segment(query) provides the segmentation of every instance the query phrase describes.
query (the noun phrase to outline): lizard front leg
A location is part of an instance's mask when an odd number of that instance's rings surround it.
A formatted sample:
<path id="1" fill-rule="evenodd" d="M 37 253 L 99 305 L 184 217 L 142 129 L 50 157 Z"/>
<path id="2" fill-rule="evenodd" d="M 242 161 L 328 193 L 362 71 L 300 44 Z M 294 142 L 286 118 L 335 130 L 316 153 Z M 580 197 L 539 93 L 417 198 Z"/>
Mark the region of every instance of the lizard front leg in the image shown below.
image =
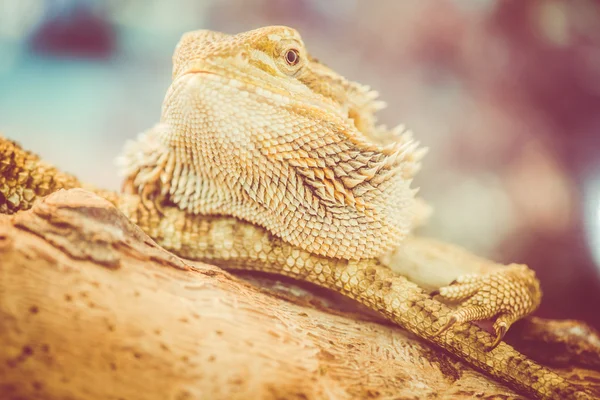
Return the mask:
<path id="1" fill-rule="evenodd" d="M 430 239 L 410 236 L 393 252 L 381 258 L 383 263 L 423 287 L 433 291 L 432 295 L 439 295 L 442 300 L 461 304 L 452 314 L 446 325 L 439 330 L 440 335 L 453 324 L 495 318 L 494 327 L 496 338 L 491 347 L 497 346 L 513 323 L 534 311 L 540 304 L 542 293 L 534 272 L 525 265 L 512 264 L 506 267 L 475 256 L 456 246 Z"/>
<path id="2" fill-rule="evenodd" d="M 434 293 L 451 293 L 440 298 L 448 298 L 455 291 L 460 292 L 461 285 L 469 286 L 465 281 L 472 279 L 477 280 L 476 288 L 480 288 L 500 276 L 509 276 L 516 270 L 515 280 L 521 279 L 526 286 L 529 279 L 535 276 L 521 265 L 508 266 L 502 265 L 477 256 L 457 246 L 428 238 L 410 235 L 396 250 L 381 258 L 382 262 L 396 272 L 404 276 L 424 289 Z M 548 320 L 537 318 L 528 318 L 519 327 L 512 339 L 518 345 L 528 349 L 527 353 L 540 359 L 559 364 L 567 363 L 584 365 L 588 367 L 598 368 L 600 361 L 600 347 L 597 332 L 582 321 L 570 321 Z M 515 305 L 514 310 L 519 310 L 519 296 L 510 297 L 510 290 L 506 290 L 496 299 L 512 299 Z M 503 317 L 500 321 L 496 320 L 496 333 L 504 334 L 506 330 L 499 330 L 499 324 L 505 322 L 507 317 Z M 520 309 L 526 309 L 529 299 L 521 302 Z M 540 294 L 536 285 L 532 293 L 539 295 L 534 298 L 539 300 Z M 556 350 L 550 353 L 546 350 L 548 346 Z M 480 298 L 487 294 L 484 286 L 484 291 L 480 294 Z M 462 293 L 471 294 L 470 290 Z M 492 306 L 487 310 L 494 310 Z"/>

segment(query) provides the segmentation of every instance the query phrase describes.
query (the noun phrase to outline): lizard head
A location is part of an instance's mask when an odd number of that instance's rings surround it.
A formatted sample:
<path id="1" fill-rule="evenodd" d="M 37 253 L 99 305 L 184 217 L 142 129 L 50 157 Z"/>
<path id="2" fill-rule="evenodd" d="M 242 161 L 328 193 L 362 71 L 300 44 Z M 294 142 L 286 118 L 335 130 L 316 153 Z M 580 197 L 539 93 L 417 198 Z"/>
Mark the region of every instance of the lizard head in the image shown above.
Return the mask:
<path id="1" fill-rule="evenodd" d="M 273 234 L 306 250 L 325 256 L 350 259 L 377 256 L 397 245 L 408 232 L 412 223 L 415 191 L 410 188 L 412 176 L 419 167 L 422 153 L 411 134 L 401 129 L 392 132 L 376 124 L 375 112 L 383 105 L 368 87 L 347 80 L 309 55 L 298 32 L 288 27 L 274 26 L 233 35 L 204 30 L 187 33 L 181 38 L 173 57 L 173 82 L 165 98 L 160 125 L 132 146 L 126 156 L 127 173 L 135 189 L 147 192 L 149 183 L 160 185 L 159 192 L 171 202 L 190 213 L 231 215 L 265 227 Z M 396 139 L 387 145 L 377 143 L 383 134 Z"/>
<path id="2" fill-rule="evenodd" d="M 297 101 L 312 104 L 319 108 L 352 120 L 358 131 L 367 134 L 377 130 L 375 112 L 385 107 L 385 103 L 377 99 L 378 93 L 366 86 L 346 79 L 317 60 L 308 53 L 299 33 L 294 29 L 283 26 L 271 26 L 235 35 L 206 30 L 195 31 L 184 34 L 177 46 L 173 58 L 173 80 L 185 74 L 204 73 L 218 75 L 222 78 L 242 82 L 250 88 L 260 88 L 284 96 L 292 94 Z"/>

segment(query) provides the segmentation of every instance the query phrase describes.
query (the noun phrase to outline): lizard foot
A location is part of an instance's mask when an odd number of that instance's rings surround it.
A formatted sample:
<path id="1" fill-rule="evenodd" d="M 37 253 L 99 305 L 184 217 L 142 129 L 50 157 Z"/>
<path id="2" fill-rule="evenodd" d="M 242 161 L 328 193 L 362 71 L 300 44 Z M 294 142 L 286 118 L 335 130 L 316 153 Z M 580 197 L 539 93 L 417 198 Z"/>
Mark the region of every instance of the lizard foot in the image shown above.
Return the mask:
<path id="1" fill-rule="evenodd" d="M 489 346 L 488 350 L 495 348 L 503 338 L 512 323 L 532 312 L 538 307 L 541 299 L 541 289 L 533 271 L 524 265 L 512 264 L 494 273 L 482 275 L 465 275 L 458 278 L 449 285 L 432 292 L 432 296 L 439 295 L 444 300 L 451 302 L 460 302 L 461 304 L 450 316 L 447 323 L 438 330 L 438 335 L 444 332 L 457 323 L 496 318 L 493 327 L 496 337 L 493 343 Z"/>

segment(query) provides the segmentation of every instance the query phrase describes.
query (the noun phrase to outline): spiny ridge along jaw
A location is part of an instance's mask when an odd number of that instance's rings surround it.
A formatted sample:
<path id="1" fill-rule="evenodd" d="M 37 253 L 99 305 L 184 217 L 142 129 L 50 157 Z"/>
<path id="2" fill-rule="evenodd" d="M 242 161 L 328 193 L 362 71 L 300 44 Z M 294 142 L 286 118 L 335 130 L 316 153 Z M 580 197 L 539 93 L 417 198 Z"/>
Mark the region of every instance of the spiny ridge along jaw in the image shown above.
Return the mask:
<path id="1" fill-rule="evenodd" d="M 377 124 L 377 112 L 387 106 L 385 102 L 378 99 L 379 93 L 368 86 L 349 81 L 347 93 L 348 98 L 346 107 L 348 118 L 353 124 L 357 131 L 361 133 L 366 141 L 374 144 L 380 152 L 388 157 L 385 162 L 386 167 L 395 167 L 396 171 L 404 167 L 403 177 L 410 180 L 420 167 L 420 162 L 429 149 L 420 146 L 419 142 L 414 139 L 413 132 L 401 124 L 392 129 L 383 124 Z"/>

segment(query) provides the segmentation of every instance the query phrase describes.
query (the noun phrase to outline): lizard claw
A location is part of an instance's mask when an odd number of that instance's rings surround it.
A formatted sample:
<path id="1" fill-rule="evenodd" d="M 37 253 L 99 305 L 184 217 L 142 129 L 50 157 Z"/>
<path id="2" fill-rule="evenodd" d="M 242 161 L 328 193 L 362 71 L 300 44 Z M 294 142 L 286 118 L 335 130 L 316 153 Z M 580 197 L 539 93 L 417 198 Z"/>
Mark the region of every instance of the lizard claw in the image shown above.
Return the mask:
<path id="1" fill-rule="evenodd" d="M 435 334 L 435 336 L 439 336 L 453 326 L 458 320 L 456 316 L 455 315 L 451 315 L 448 320 L 446 324 L 441 327 Z"/>
<path id="2" fill-rule="evenodd" d="M 459 307 L 452 312 L 448 321 L 436 334 L 441 334 L 457 323 L 496 318 L 493 327 L 496 336 L 494 341 L 486 349 L 491 350 L 499 344 L 510 327 L 514 322 L 535 310 L 541 301 L 541 291 L 534 272 L 525 266 L 513 264 L 496 272 L 484 275 L 467 275 L 459 277 L 449 285 L 432 292 L 432 296 L 439 295 L 443 300 L 461 303 Z"/>
<path id="3" fill-rule="evenodd" d="M 494 341 L 487 349 L 489 351 L 493 350 L 502 340 L 508 329 L 512 323 L 503 322 L 499 324 L 499 320 L 504 316 L 500 316 L 496 321 L 494 324 L 494 330 L 496 334 L 496 337 Z"/>

